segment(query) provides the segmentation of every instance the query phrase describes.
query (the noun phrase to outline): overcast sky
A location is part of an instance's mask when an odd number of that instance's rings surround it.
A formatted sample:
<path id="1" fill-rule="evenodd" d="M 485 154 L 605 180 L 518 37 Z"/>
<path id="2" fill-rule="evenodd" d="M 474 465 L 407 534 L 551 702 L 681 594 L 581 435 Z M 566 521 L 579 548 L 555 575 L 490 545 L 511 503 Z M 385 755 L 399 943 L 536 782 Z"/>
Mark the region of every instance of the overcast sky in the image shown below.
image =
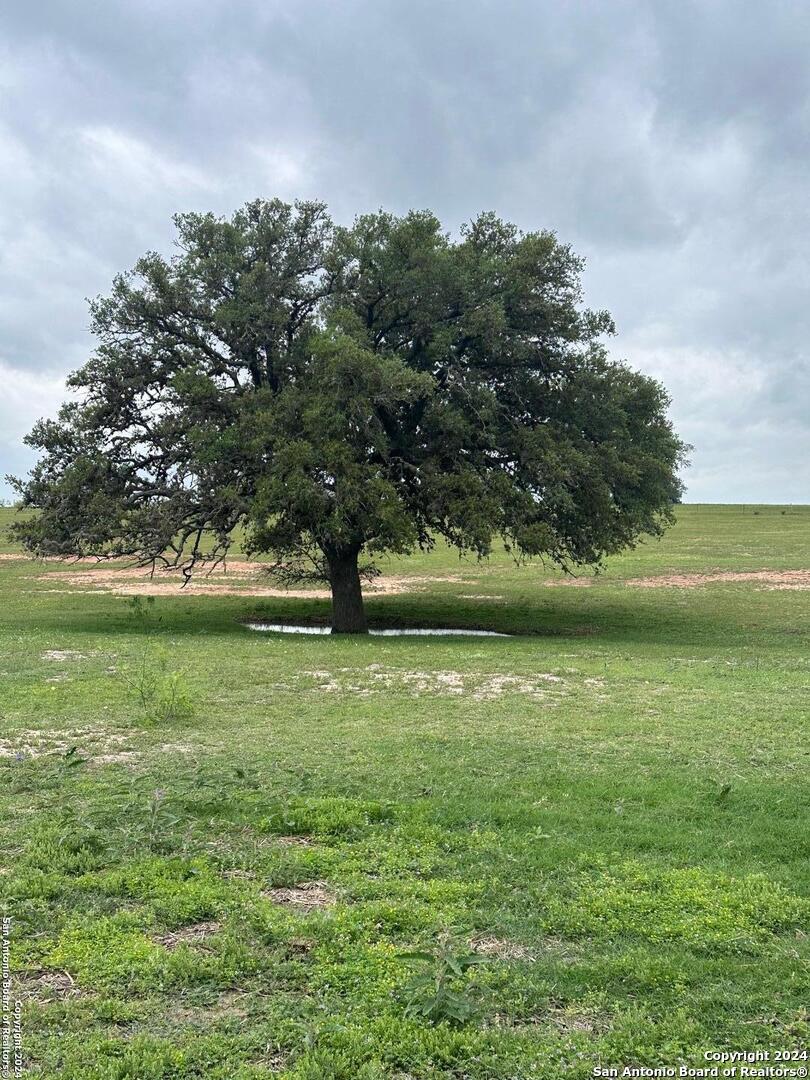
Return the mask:
<path id="1" fill-rule="evenodd" d="M 111 0 L 3 0 L 0 23 L 0 473 L 25 471 L 32 460 L 21 439 L 36 417 L 54 413 L 63 395 L 63 377 L 91 351 L 85 298 L 106 291 L 112 277 L 148 249 L 171 251 L 173 212 L 196 209 L 228 213 L 253 196 L 322 197 L 339 221 L 371 208 L 432 208 L 451 230 L 483 209 L 493 209 L 525 229 L 552 228 L 585 257 L 588 305 L 612 311 L 619 330 L 612 350 L 668 385 L 677 431 L 694 446 L 687 501 L 810 502 L 810 9 L 805 0 L 601 0 Z"/>

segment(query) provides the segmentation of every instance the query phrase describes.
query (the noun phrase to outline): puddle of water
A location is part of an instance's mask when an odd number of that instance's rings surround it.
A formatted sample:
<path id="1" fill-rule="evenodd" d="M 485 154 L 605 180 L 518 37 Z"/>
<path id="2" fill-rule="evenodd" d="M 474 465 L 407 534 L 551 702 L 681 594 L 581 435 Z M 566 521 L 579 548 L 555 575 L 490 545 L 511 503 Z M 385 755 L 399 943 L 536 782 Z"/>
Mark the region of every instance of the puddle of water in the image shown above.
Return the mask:
<path id="1" fill-rule="evenodd" d="M 393 629 L 372 629 L 368 632 L 374 636 L 464 636 L 487 637 L 507 637 L 511 635 L 493 631 L 470 629 L 427 628 L 422 629 L 408 628 L 395 628 Z M 248 628 L 255 631 L 295 634 L 324 635 L 331 635 L 331 626 L 309 626 L 289 624 L 247 623 Z"/>

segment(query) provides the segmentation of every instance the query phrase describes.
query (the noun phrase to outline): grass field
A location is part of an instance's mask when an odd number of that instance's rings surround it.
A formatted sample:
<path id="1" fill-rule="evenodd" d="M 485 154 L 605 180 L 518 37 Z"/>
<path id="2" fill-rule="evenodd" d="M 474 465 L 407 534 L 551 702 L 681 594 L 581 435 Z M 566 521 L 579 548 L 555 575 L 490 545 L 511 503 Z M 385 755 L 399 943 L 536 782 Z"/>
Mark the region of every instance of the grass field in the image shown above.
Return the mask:
<path id="1" fill-rule="evenodd" d="M 810 670 L 810 576 L 777 572 L 810 570 L 810 508 L 684 506 L 669 535 L 611 562 L 595 583 L 573 588 L 543 566 L 515 568 L 504 554 L 478 565 L 442 550 L 384 567 L 405 580 L 403 592 L 369 599 L 370 618 L 386 624 L 488 627 L 517 635 L 511 638 L 327 638 L 254 634 L 239 623 L 249 616 L 304 620 L 327 615 L 325 599 L 171 594 L 140 605 L 97 584 L 56 577 L 64 566 L 0 559 L 0 689 L 3 853 L 0 892 L 15 917 L 11 937 L 12 996 L 23 999 L 23 1040 L 32 1076 L 76 1080 L 219 1078 L 588 1078 L 596 1066 L 705 1064 L 704 1051 L 796 1048 L 807 1044 L 810 973 L 810 869 L 808 837 Z M 626 584 L 663 575 L 687 576 L 687 587 Z M 449 993 L 436 1002 L 420 974 L 440 978 Z M 766 570 L 774 574 L 740 579 L 719 575 Z"/>

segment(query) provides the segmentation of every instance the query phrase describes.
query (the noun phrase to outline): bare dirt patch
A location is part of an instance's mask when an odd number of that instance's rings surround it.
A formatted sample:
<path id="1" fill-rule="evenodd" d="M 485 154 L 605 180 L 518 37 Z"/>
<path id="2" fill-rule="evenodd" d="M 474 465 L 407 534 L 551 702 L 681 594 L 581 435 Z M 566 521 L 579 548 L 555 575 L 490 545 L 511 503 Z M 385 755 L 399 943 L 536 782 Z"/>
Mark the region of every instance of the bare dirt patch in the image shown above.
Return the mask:
<path id="1" fill-rule="evenodd" d="M 68 750 L 77 749 L 81 760 L 88 764 L 118 761 L 131 764 L 140 756 L 137 752 L 121 746 L 130 742 L 128 735 L 80 728 L 59 730 L 50 729 L 30 730 L 21 730 L 0 741 L 0 758 L 16 757 L 21 759 L 36 758 L 66 754 Z"/>
<path id="2" fill-rule="evenodd" d="M 313 680 L 315 693 L 352 693 L 363 696 L 386 692 L 405 693 L 415 697 L 426 695 L 441 696 L 467 696 L 477 700 L 492 700 L 507 694 L 524 694 L 541 700 L 565 694 L 563 677 L 550 673 L 538 673 L 527 676 L 499 673 L 486 674 L 448 670 L 442 671 L 407 671 L 386 668 L 379 664 L 371 664 L 364 668 L 342 668 L 335 671 L 316 670 L 304 671 L 299 675 Z"/>
<path id="3" fill-rule="evenodd" d="M 288 589 L 272 585 L 264 565 L 243 560 L 230 561 L 211 571 L 200 571 L 186 585 L 181 570 L 174 568 L 162 568 L 152 571 L 151 567 L 118 566 L 106 564 L 99 566 L 95 559 L 97 569 L 52 571 L 39 576 L 36 580 L 48 583 L 61 582 L 67 585 L 93 587 L 92 591 L 112 592 L 118 595 L 217 595 L 304 599 L 328 599 L 332 596 L 328 588 Z M 369 594 L 395 594 L 419 590 L 431 584 L 461 580 L 459 575 L 433 576 L 405 576 L 383 575 L 365 588 Z"/>
<path id="4" fill-rule="evenodd" d="M 39 592 L 46 594 L 71 595 L 84 595 L 92 593 L 101 594 L 105 594 L 109 591 L 103 588 L 81 589 L 74 589 L 57 588 L 53 589 L 44 589 Z"/>
<path id="5" fill-rule="evenodd" d="M 477 700 L 491 700 L 499 697 L 506 693 L 512 693 L 525 694 L 534 697 L 544 697 L 548 692 L 548 684 L 563 683 L 563 678 L 549 673 L 542 673 L 528 677 L 505 674 L 492 675 L 485 679 L 472 693 L 472 697 Z"/>
<path id="6" fill-rule="evenodd" d="M 189 743 L 177 742 L 172 743 L 166 743 L 162 744 L 157 748 L 157 752 L 164 754 L 193 754 L 200 748 Z"/>
<path id="7" fill-rule="evenodd" d="M 4 739 L 0 740 L 0 758 L 16 758 L 20 760 L 38 758 L 49 754 L 64 753 L 69 749 L 71 744 L 64 742 L 34 742 L 18 738 L 12 740 Z"/>
<path id="8" fill-rule="evenodd" d="M 93 765 L 120 764 L 129 766 L 133 766 L 139 762 L 142 755 L 136 751 L 119 751 L 119 752 L 95 754 L 90 757 L 88 764 Z"/>
<path id="9" fill-rule="evenodd" d="M 303 912 L 331 906 L 335 903 L 335 898 L 323 881 L 301 882 L 295 886 L 272 888 L 262 892 L 263 897 L 277 904 L 288 906 Z"/>
<path id="10" fill-rule="evenodd" d="M 451 583 L 463 580 L 461 575 L 455 574 L 448 575 L 416 576 L 402 576 L 382 575 L 365 587 L 365 592 L 374 593 L 393 594 L 419 590 L 430 585 L 440 583 Z"/>
<path id="11" fill-rule="evenodd" d="M 641 578 L 629 579 L 624 582 L 625 586 L 645 588 L 698 588 L 717 583 L 758 583 L 769 589 L 810 589 L 810 570 L 760 570 L 756 571 L 714 571 L 707 573 L 683 573 Z"/>
<path id="12" fill-rule="evenodd" d="M 41 654 L 40 660 L 55 662 L 64 662 L 87 659 L 86 655 L 74 650 L 60 650 L 55 649 L 51 650 L 47 650 Z"/>
<path id="13" fill-rule="evenodd" d="M 115 561 L 93 556 L 76 557 L 64 556 L 54 556 L 38 557 L 26 552 L 13 552 L 11 553 L 0 553 L 0 562 L 8 561 L 23 562 L 40 565 L 45 564 L 78 565 L 116 565 L 120 566 L 124 565 L 122 560 Z"/>

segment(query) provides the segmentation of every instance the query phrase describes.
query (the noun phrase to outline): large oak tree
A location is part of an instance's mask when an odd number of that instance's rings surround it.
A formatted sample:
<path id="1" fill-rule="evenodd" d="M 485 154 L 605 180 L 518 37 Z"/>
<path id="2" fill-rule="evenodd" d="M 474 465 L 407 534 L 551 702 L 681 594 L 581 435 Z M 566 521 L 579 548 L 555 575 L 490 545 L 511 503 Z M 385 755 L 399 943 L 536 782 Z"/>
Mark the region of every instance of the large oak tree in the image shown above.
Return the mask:
<path id="1" fill-rule="evenodd" d="M 367 631 L 360 581 L 383 552 L 403 553 L 442 537 L 462 550 L 484 557 L 499 538 L 519 557 L 542 555 L 565 567 L 592 563 L 666 527 L 680 492 L 677 469 L 685 449 L 667 419 L 668 396 L 658 383 L 609 358 L 602 340 L 614 330 L 611 317 L 582 307 L 581 260 L 551 232 L 523 233 L 485 213 L 452 239 L 430 212 L 368 214 L 348 228 L 334 226 L 321 203 L 258 200 L 226 220 L 204 213 L 177 216 L 177 253 L 171 260 L 150 252 L 90 306 L 97 350 L 68 383 L 78 393 L 54 421 L 40 421 L 27 440 L 42 456 L 27 480 L 16 482 L 25 507 L 37 509 L 16 525 L 18 535 L 35 554 L 124 556 L 182 567 L 187 574 L 226 554 L 235 529 L 243 525 L 251 552 L 273 554 L 275 571 L 286 579 L 326 579 L 332 588 L 334 631 Z"/>

